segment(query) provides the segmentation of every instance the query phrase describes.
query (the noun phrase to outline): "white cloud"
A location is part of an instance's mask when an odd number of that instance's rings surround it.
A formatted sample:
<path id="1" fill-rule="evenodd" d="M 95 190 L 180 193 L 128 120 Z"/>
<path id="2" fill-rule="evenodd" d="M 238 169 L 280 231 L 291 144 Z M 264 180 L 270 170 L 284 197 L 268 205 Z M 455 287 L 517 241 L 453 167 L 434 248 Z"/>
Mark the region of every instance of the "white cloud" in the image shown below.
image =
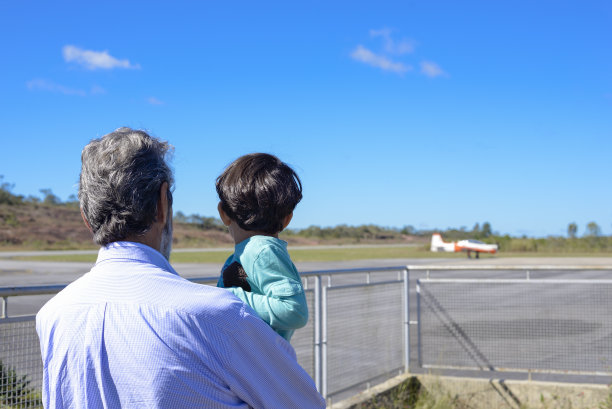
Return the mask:
<path id="1" fill-rule="evenodd" d="M 120 60 L 108 54 L 108 51 L 96 51 L 86 50 L 70 45 L 65 45 L 62 50 L 64 58 L 66 62 L 74 62 L 81 65 L 90 70 L 101 69 L 111 69 L 115 68 L 136 69 L 141 67 L 137 64 L 131 64 L 128 59 Z"/>
<path id="2" fill-rule="evenodd" d="M 34 79 L 27 82 L 26 85 L 28 89 L 33 91 L 35 90 L 53 92 L 61 93 L 67 95 L 72 95 L 85 96 L 86 92 L 83 90 L 70 88 L 47 80 L 41 79 Z"/>
<path id="3" fill-rule="evenodd" d="M 34 79 L 26 82 L 26 86 L 29 90 L 34 91 L 43 91 L 59 93 L 67 95 L 75 95 L 79 96 L 94 95 L 106 94 L 106 90 L 101 87 L 97 85 L 93 85 L 88 93 L 86 90 L 72 88 L 64 86 L 48 80 L 42 79 Z"/>
<path id="4" fill-rule="evenodd" d="M 160 100 L 154 97 L 149 97 L 147 100 L 148 103 L 152 105 L 162 105 L 164 104 L 163 101 Z"/>
<path id="5" fill-rule="evenodd" d="M 447 75 L 436 63 L 429 61 L 422 61 L 420 65 L 421 65 L 421 73 L 431 78 L 434 78 L 440 76 L 447 76 Z"/>
<path id="6" fill-rule="evenodd" d="M 402 74 L 412 69 L 412 67 L 399 62 L 393 61 L 384 56 L 376 54 L 359 44 L 356 49 L 351 53 L 351 57 L 355 60 L 381 69 L 387 71 L 396 72 L 394 73 Z"/>
<path id="7" fill-rule="evenodd" d="M 414 40 L 403 38 L 398 42 L 393 39 L 391 35 L 392 31 L 388 28 L 384 28 L 379 30 L 370 30 L 370 36 L 375 37 L 382 37 L 384 42 L 384 48 L 387 53 L 400 55 L 414 52 L 416 44 Z"/>
<path id="8" fill-rule="evenodd" d="M 376 30 L 372 29 L 368 31 L 371 37 L 382 37 L 385 39 L 390 38 L 391 32 L 391 30 L 387 28 L 381 28 L 383 29 Z"/>
<path id="9" fill-rule="evenodd" d="M 412 58 L 408 57 L 399 57 L 408 54 L 415 53 L 416 41 L 406 38 L 398 39 L 394 37 L 394 29 L 386 28 L 368 30 L 370 37 L 382 42 L 382 46 L 375 52 L 359 44 L 350 54 L 351 58 L 357 61 L 388 71 L 394 72 L 400 75 L 413 70 L 413 66 L 409 63 Z M 430 78 L 443 77 L 450 76 L 436 63 L 431 61 L 423 60 L 420 63 L 420 73 Z"/>
<path id="10" fill-rule="evenodd" d="M 91 88 L 90 92 L 93 96 L 94 95 L 106 94 L 106 90 L 103 88 L 97 85 L 93 85 Z"/>

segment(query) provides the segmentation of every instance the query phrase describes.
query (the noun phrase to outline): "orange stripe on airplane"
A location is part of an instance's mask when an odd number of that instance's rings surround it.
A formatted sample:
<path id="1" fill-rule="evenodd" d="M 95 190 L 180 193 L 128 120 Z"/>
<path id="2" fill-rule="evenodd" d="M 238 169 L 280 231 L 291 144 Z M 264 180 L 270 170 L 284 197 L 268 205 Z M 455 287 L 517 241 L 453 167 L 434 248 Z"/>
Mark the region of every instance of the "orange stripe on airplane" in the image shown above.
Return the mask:
<path id="1" fill-rule="evenodd" d="M 454 246 L 455 252 L 464 251 L 471 251 L 485 253 L 489 253 L 493 254 L 496 253 L 496 250 L 491 250 L 477 249 L 466 247 L 460 246 L 455 243 L 455 248 Z"/>

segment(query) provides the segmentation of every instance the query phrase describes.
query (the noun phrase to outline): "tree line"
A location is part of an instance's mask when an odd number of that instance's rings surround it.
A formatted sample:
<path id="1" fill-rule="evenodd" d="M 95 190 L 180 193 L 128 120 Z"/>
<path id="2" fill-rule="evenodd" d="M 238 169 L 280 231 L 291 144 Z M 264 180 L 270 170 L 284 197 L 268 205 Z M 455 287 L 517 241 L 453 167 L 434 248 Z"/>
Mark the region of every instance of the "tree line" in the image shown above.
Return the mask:
<path id="1" fill-rule="evenodd" d="M 450 227 L 446 229 L 417 229 L 410 224 L 400 228 L 379 226 L 371 224 L 355 226 L 343 224 L 331 227 L 322 227 L 314 225 L 300 229 L 287 229 L 282 234 L 287 237 L 300 237 L 324 241 L 331 240 L 348 239 L 354 241 L 401 240 L 408 236 L 419 238 L 426 242 L 433 233 L 441 233 L 445 240 L 452 241 L 466 239 L 477 239 L 485 242 L 498 244 L 502 250 L 523 252 L 540 251 L 562 251 L 579 252 L 608 251 L 612 250 L 612 236 L 603 236 L 600 226 L 594 221 L 587 223 L 582 237 L 578 237 L 579 227 L 574 221 L 567 225 L 567 237 L 551 236 L 544 238 L 514 237 L 507 234 L 500 234 L 494 231 L 491 224 L 486 221 L 481 224 L 477 223 L 470 229 L 463 227 L 458 228 Z M 16 205 L 37 204 L 53 206 L 65 206 L 79 208 L 78 198 L 73 194 L 64 202 L 49 189 L 40 189 L 41 196 L 25 196 L 11 193 L 15 185 L 4 181 L 4 177 L 0 174 L 0 204 Z M 180 211 L 176 211 L 174 215 L 174 223 L 187 224 L 203 230 L 225 231 L 226 227 L 218 217 L 209 217 L 196 214 L 187 215 Z"/>
<path id="2" fill-rule="evenodd" d="M 0 204 L 16 205 L 27 204 L 38 204 L 62 206 L 79 207 L 79 202 L 77 196 L 73 194 L 69 196 L 67 200 L 63 201 L 48 188 L 42 189 L 39 190 L 42 196 L 42 197 L 31 195 L 25 196 L 12 193 L 14 186 L 15 185 L 4 181 L 4 176 L 0 174 Z"/>

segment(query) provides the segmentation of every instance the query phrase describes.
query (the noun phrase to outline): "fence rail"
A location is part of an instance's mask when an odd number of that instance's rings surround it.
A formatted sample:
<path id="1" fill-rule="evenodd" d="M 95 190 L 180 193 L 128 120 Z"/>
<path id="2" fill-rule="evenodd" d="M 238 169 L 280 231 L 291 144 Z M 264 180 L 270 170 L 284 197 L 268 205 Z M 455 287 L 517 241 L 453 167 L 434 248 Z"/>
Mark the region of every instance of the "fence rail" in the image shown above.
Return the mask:
<path id="1" fill-rule="evenodd" d="M 295 332 L 292 342 L 300 363 L 315 381 L 317 387 L 329 402 L 347 397 L 400 373 L 434 368 L 515 371 L 612 375 L 612 300 L 612 267 L 588 266 L 480 266 L 409 265 L 392 267 L 313 271 L 301 273 L 311 316 L 307 326 Z M 11 316 L 7 315 L 9 298 L 56 294 L 66 285 L 27 287 L 0 287 L 0 360 L 18 374 L 29 376 L 31 389 L 39 389 L 41 385 L 42 367 L 33 316 Z M 202 284 L 215 284 L 218 277 L 200 277 L 189 280 Z M 21 407 L 35 407 L 37 401 L 33 401 Z"/>
<path id="2" fill-rule="evenodd" d="M 577 375 L 612 375 L 612 320 L 609 315 L 612 308 L 612 279 L 533 279 L 528 276 L 522 279 L 501 279 L 431 278 L 417 279 L 416 288 L 419 329 L 418 362 L 423 368 L 477 369 L 483 371 L 572 374 Z"/>

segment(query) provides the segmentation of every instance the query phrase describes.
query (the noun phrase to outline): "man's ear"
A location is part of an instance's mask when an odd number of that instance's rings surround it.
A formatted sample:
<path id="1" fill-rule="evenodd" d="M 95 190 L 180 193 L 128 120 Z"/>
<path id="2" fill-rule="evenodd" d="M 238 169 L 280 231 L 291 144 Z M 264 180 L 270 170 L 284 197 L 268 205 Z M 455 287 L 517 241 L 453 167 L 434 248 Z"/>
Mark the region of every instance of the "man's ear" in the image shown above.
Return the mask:
<path id="1" fill-rule="evenodd" d="M 80 208 L 80 212 L 82 217 L 82 219 L 89 230 L 93 235 L 93 231 L 88 221 L 85 216 L 82 208 Z"/>
<path id="2" fill-rule="evenodd" d="M 161 221 L 162 225 L 165 225 L 168 217 L 172 217 L 168 213 L 170 210 L 170 205 L 168 197 L 168 191 L 167 193 L 169 187 L 167 182 L 163 182 L 160 188 L 158 205 L 157 210 L 157 221 Z"/>
<path id="3" fill-rule="evenodd" d="M 293 216 L 293 212 L 292 212 L 288 215 L 287 215 L 283 221 L 283 227 L 281 231 L 285 229 L 289 224 L 291 221 Z"/>
<path id="4" fill-rule="evenodd" d="M 229 226 L 230 225 L 232 220 L 231 219 L 225 212 L 222 208 L 222 205 L 220 201 L 218 204 L 217 210 L 218 208 L 219 215 L 222 221 L 225 226 Z"/>

